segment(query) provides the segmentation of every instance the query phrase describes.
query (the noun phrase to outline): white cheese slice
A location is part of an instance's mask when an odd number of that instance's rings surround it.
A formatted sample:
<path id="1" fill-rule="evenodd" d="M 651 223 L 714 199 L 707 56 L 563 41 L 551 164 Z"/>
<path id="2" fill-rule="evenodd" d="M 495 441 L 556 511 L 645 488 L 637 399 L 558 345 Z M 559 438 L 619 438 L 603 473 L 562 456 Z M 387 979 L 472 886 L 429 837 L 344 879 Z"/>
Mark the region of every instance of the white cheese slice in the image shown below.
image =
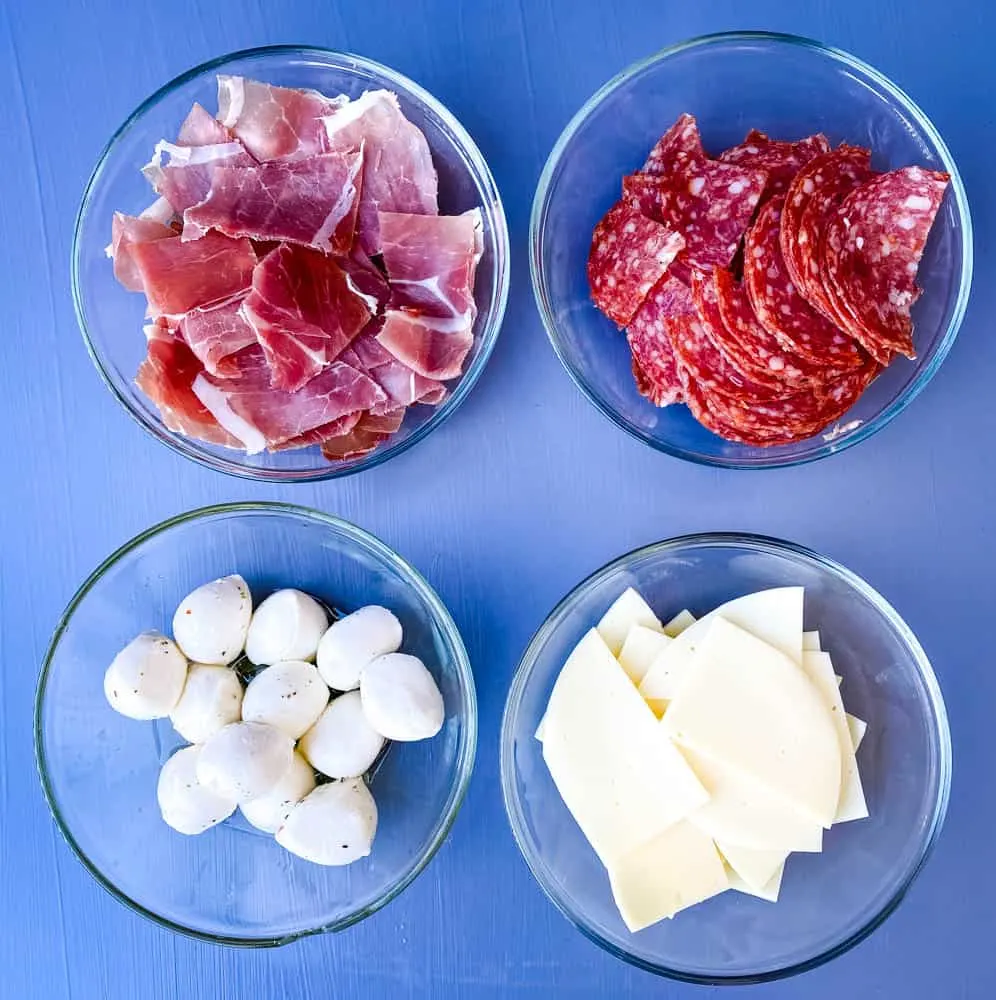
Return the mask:
<path id="1" fill-rule="evenodd" d="M 618 656 L 629 632 L 633 626 L 640 625 L 658 631 L 662 630 L 661 623 L 653 611 L 638 592 L 630 586 L 621 594 L 605 613 L 596 627 L 613 656 Z"/>
<path id="2" fill-rule="evenodd" d="M 654 629 L 641 625 L 635 625 L 629 630 L 617 660 L 635 685 L 639 683 L 656 657 L 671 640 L 669 636 Z"/>
<path id="3" fill-rule="evenodd" d="M 854 745 L 850 732 L 830 656 L 826 653 L 809 651 L 804 654 L 803 667 L 806 674 L 823 698 L 831 714 L 840 747 L 841 773 L 841 789 L 834 822 L 844 822 L 868 817 L 868 812 L 855 756 Z"/>
<path id="4" fill-rule="evenodd" d="M 546 719 L 545 713 L 538 725 L 534 735 L 537 740 L 542 743 L 544 739 L 544 735 Z"/>
<path id="5" fill-rule="evenodd" d="M 822 649 L 821 644 L 821 638 L 818 630 L 803 632 L 802 641 L 802 648 L 804 652 L 810 650 L 820 651 Z"/>
<path id="6" fill-rule="evenodd" d="M 796 851 L 816 853 L 822 850 L 823 828 L 783 797 L 773 792 L 760 782 L 735 768 L 712 759 L 689 748 L 683 748 L 683 754 L 710 795 L 709 801 L 692 814 L 689 820 L 718 842 L 734 845 L 746 850 L 783 852 Z"/>
<path id="7" fill-rule="evenodd" d="M 753 890 L 759 892 L 772 880 L 784 864 L 789 852 L 785 851 L 758 851 L 716 841 L 716 846 L 734 872 Z"/>
<path id="8" fill-rule="evenodd" d="M 550 697 L 543 727 L 543 754 L 559 793 L 603 863 L 608 866 L 700 807 L 709 797 L 689 765 L 669 739 L 596 630 L 586 633 L 561 671 Z"/>
<path id="9" fill-rule="evenodd" d="M 697 650 L 709 633 L 713 621 L 720 616 L 783 653 L 799 666 L 802 661 L 802 634 L 804 589 L 800 587 L 786 587 L 757 592 L 727 603 L 687 628 L 658 656 L 641 683 L 640 690 L 647 700 L 672 700 L 687 673 Z"/>
<path id="10" fill-rule="evenodd" d="M 853 715 L 848 714 L 846 717 L 848 727 L 854 751 L 856 753 L 864 737 L 867 730 L 867 723 Z"/>
<path id="11" fill-rule="evenodd" d="M 828 828 L 835 819 L 841 786 L 841 750 L 831 714 L 817 690 L 789 656 L 722 617 L 714 617 L 689 669 L 662 721 L 662 729 L 679 744 L 743 771 L 788 799 L 811 820 Z M 665 649 L 663 656 L 681 640 Z M 797 634 L 801 646 L 801 626 Z"/>
<path id="12" fill-rule="evenodd" d="M 784 871 L 784 862 L 769 882 L 759 890 L 754 889 L 750 886 L 731 868 L 726 869 L 730 884 L 730 888 L 745 894 L 757 897 L 770 902 L 777 902 Z"/>
<path id="13" fill-rule="evenodd" d="M 726 869 L 711 839 L 686 822 L 678 822 L 660 833 L 656 837 L 619 858 L 608 868 L 611 887 L 616 904 L 630 932 L 638 931 L 727 889 L 730 884 Z"/>
<path id="14" fill-rule="evenodd" d="M 664 631 L 670 638 L 675 638 L 696 622 L 696 619 L 689 610 L 684 609 L 664 624 Z"/>

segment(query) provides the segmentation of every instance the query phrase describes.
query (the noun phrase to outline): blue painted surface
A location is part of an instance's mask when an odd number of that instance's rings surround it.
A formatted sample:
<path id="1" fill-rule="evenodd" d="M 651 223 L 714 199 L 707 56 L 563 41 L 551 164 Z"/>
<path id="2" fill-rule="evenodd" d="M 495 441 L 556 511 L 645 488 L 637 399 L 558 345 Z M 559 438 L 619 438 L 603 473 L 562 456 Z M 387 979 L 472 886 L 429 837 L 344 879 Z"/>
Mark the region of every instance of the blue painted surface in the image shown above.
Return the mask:
<path id="1" fill-rule="evenodd" d="M 11 0 L 0 6 L 0 294 L 7 326 L 0 335 L 2 474 L 0 501 L 0 998 L 125 998 L 304 997 L 413 998 L 704 996 L 714 991 L 659 982 L 608 957 L 575 933 L 534 886 L 508 832 L 497 786 L 497 739 L 505 691 L 520 652 L 551 606 L 586 573 L 635 545 L 691 530 L 745 529 L 780 535 L 829 553 L 869 579 L 905 615 L 932 657 L 948 702 L 956 760 L 952 804 L 939 848 L 904 905 L 872 938 L 841 959 L 799 980 L 754 989 L 757 996 L 956 998 L 990 997 L 994 969 L 991 829 L 996 817 L 996 766 L 992 740 L 996 682 L 989 625 L 994 599 L 992 371 L 996 370 L 992 241 L 996 235 L 991 50 L 996 8 L 973 0 L 844 0 L 663 3 L 658 0 L 494 0 L 382 2 L 234 0 L 64 4 L 49 0 Z M 471 791 L 449 841 L 422 877 L 394 904 L 349 932 L 266 952 L 237 952 L 179 939 L 129 913 L 94 884 L 59 839 L 41 796 L 32 759 L 31 708 L 39 662 L 58 615 L 80 580 L 113 548 L 151 523 L 201 503 L 254 498 L 286 498 L 346 516 L 378 534 L 426 573 L 461 625 L 475 666 L 481 710 L 481 742 Z M 962 168 L 977 228 L 977 285 L 960 339 L 937 379 L 900 419 L 869 442 L 817 466 L 758 474 L 723 473 L 672 461 L 623 436 L 584 402 L 554 359 L 533 306 L 525 258 L 531 196 L 546 153 L 573 112 L 607 77 L 658 47 L 703 32 L 746 26 L 799 32 L 851 50 L 905 87 L 936 122 Z M 463 121 L 488 158 L 506 202 L 513 238 L 513 288 L 505 328 L 490 367 L 464 408 L 430 439 L 384 467 L 346 481 L 285 489 L 242 483 L 193 466 L 152 441 L 119 410 L 91 367 L 75 325 L 67 286 L 71 228 L 82 186 L 107 136 L 142 98 L 181 70 L 224 51 L 271 42 L 302 42 L 356 51 L 396 67 L 430 89 Z"/>

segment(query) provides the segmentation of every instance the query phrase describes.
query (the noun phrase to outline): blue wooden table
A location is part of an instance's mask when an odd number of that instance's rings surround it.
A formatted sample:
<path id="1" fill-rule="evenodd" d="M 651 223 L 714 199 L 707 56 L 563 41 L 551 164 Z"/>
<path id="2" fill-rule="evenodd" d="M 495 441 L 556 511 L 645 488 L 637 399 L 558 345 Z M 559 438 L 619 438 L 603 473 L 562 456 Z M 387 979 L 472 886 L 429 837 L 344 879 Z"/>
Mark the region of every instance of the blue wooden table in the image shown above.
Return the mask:
<path id="1" fill-rule="evenodd" d="M 544 898 L 517 852 L 502 810 L 497 773 L 499 721 L 509 679 L 530 634 L 557 600 L 584 575 L 615 555 L 664 536 L 710 529 L 745 529 L 783 536 L 826 552 L 868 578 L 906 617 L 931 655 L 951 712 L 956 777 L 946 828 L 934 857 L 898 912 L 863 945 L 805 978 L 754 990 L 765 998 L 897 997 L 935 1000 L 992 996 L 996 929 L 992 832 L 996 817 L 994 578 L 996 295 L 992 282 L 996 228 L 993 38 L 996 8 L 979 0 L 751 0 L 518 0 L 310 0 L 87 0 L 6 0 L 0 7 L 0 255 L 0 430 L 0 996 L 3 1000 L 277 998 L 693 997 L 711 991 L 657 980 L 611 959 L 580 936 Z M 448 841 L 426 872 L 392 905 L 348 932 L 269 951 L 233 951 L 176 937 L 128 912 L 90 879 L 57 834 L 42 798 L 32 757 L 32 700 L 41 658 L 58 615 L 82 578 L 117 545 L 152 523 L 191 507 L 230 499 L 287 499 L 343 515 L 381 536 L 427 574 L 462 628 L 475 668 L 482 716 L 478 763 L 468 799 Z M 581 103 L 614 72 L 659 47 L 707 31 L 755 27 L 806 34 L 852 51 L 898 81 L 934 120 L 962 168 L 978 234 L 976 289 L 959 339 L 939 376 L 901 418 L 870 441 L 814 467 L 750 474 L 713 471 L 662 457 L 620 433 L 583 400 L 555 359 L 534 308 L 527 272 L 527 219 L 536 180 L 555 137 Z M 148 438 L 117 406 L 88 361 L 71 309 L 68 268 L 73 220 L 85 180 L 108 135 L 141 99 L 180 71 L 225 51 L 273 42 L 301 42 L 362 53 L 410 75 L 449 106 L 483 148 L 505 199 L 513 239 L 513 286 L 503 334 L 488 370 L 461 411 L 429 440 L 373 472 L 334 483 L 282 488 L 243 483 L 194 466 Z"/>

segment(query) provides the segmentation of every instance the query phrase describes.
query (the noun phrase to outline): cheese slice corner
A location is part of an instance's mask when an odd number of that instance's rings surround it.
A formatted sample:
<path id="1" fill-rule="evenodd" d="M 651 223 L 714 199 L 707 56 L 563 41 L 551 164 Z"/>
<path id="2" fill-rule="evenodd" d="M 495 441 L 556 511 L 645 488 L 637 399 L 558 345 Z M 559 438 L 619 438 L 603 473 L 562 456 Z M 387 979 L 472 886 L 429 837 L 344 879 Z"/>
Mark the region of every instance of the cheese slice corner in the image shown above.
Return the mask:
<path id="1" fill-rule="evenodd" d="M 767 884 L 759 889 L 753 888 L 740 877 L 733 869 L 729 868 L 727 872 L 730 883 L 730 888 L 744 894 L 753 896 L 769 902 L 777 902 L 779 895 L 784 872 L 784 861 Z"/>
<path id="2" fill-rule="evenodd" d="M 754 891 L 761 893 L 783 866 L 788 856 L 789 851 L 755 850 L 717 841 L 716 846 L 722 856 L 737 875 Z"/>
<path id="3" fill-rule="evenodd" d="M 629 587 L 616 599 L 599 621 L 596 628 L 608 647 L 613 656 L 618 656 L 632 627 L 638 625 L 660 632 L 662 628 L 660 621 L 644 599 L 634 588 Z"/>
<path id="4" fill-rule="evenodd" d="M 667 635 L 657 630 L 640 624 L 631 626 L 618 656 L 618 661 L 633 683 L 638 684 L 649 669 L 659 653 L 672 641 Z"/>
<path id="5" fill-rule="evenodd" d="M 663 626 L 664 633 L 670 637 L 675 638 L 696 622 L 695 616 L 687 609 L 683 609 L 666 623 Z"/>
<path id="6" fill-rule="evenodd" d="M 822 650 L 820 632 L 817 630 L 803 632 L 802 638 L 802 648 L 803 652 L 811 650 L 819 651 Z"/>

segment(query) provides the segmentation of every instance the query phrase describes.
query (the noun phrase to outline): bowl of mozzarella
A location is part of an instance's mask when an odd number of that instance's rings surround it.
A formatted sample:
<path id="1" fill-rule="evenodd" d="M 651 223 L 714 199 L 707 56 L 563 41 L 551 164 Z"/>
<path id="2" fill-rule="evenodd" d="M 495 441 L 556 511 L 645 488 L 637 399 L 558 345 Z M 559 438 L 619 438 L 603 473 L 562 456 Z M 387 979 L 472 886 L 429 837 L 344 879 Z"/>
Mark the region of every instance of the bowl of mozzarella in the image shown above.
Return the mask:
<path id="1" fill-rule="evenodd" d="M 868 936 L 901 902 L 927 858 L 944 822 L 951 772 L 950 737 L 942 695 L 924 650 L 895 610 L 863 580 L 830 559 L 789 543 L 747 534 L 685 536 L 634 551 L 598 571 L 568 595 L 541 626 L 522 659 L 508 698 L 502 728 L 501 773 L 505 803 L 515 838 L 533 874 L 552 901 L 585 935 L 618 957 L 662 976 L 703 983 L 757 982 L 788 976 L 826 962 Z"/>
<path id="2" fill-rule="evenodd" d="M 36 749 L 46 796 L 65 839 L 97 880 L 126 904 L 172 929 L 226 943 L 264 945 L 350 925 L 391 900 L 422 870 L 442 842 L 459 808 L 471 772 L 476 739 L 476 705 L 472 677 L 459 633 L 441 602 L 421 576 L 381 542 L 348 523 L 302 508 L 278 504 L 236 504 L 196 511 L 156 526 L 115 553 L 83 584 L 57 628 L 40 680 L 36 712 Z"/>

